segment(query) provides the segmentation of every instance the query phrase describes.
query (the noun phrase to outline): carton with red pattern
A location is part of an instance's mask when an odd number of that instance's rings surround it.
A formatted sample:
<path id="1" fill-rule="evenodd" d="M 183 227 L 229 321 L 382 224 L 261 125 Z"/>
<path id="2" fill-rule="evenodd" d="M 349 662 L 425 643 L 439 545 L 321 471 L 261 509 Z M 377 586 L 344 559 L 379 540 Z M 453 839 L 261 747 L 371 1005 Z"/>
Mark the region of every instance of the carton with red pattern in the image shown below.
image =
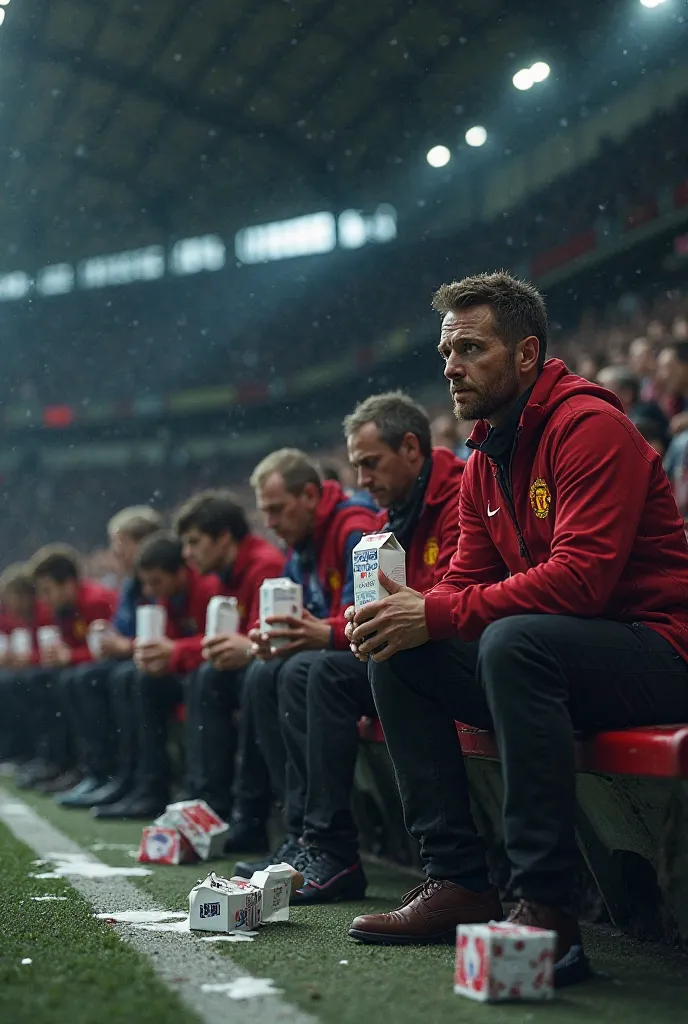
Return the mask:
<path id="1" fill-rule="evenodd" d="M 184 863 L 191 863 L 199 859 L 185 837 L 176 829 L 152 825 L 144 828 L 137 856 L 137 860 L 142 863 L 154 863 L 178 865 Z"/>
<path id="2" fill-rule="evenodd" d="M 178 830 L 201 860 L 206 860 L 222 855 L 229 826 L 202 799 L 169 804 L 162 815 L 155 821 L 155 825 Z"/>
<path id="3" fill-rule="evenodd" d="M 189 924 L 191 930 L 211 931 L 216 932 L 252 931 L 261 923 L 262 891 L 244 879 L 226 879 L 212 872 L 203 880 L 198 882 L 189 895 Z"/>
<path id="4" fill-rule="evenodd" d="M 537 928 L 492 922 L 488 924 L 459 926 L 457 930 L 456 965 L 454 984 L 454 992 L 479 1001 L 490 1002 L 521 1000 L 547 1000 L 553 998 L 554 955 L 556 938 L 556 932 Z"/>

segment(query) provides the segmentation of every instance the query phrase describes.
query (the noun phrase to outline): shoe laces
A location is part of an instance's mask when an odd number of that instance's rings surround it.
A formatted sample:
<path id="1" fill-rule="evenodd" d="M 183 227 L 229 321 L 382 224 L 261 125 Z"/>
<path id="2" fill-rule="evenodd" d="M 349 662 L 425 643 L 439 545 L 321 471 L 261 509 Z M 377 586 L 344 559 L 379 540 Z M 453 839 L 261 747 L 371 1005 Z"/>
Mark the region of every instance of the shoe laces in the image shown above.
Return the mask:
<path id="1" fill-rule="evenodd" d="M 428 879 L 403 896 L 402 906 L 406 906 L 415 899 L 419 897 L 424 900 L 429 899 L 442 889 L 442 883 L 434 879 Z"/>
<path id="2" fill-rule="evenodd" d="M 536 905 L 529 901 L 524 899 L 520 899 L 510 912 L 507 919 L 507 923 L 515 923 L 537 927 L 541 927 L 541 919 Z"/>

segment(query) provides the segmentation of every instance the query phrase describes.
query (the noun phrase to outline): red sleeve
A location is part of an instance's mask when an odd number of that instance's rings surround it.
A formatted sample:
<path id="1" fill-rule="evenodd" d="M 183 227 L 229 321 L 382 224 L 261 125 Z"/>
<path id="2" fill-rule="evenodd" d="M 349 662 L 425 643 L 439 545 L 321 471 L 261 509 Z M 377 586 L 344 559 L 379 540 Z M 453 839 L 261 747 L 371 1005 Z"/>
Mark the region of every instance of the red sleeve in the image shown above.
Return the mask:
<path id="1" fill-rule="evenodd" d="M 179 674 L 186 674 L 197 668 L 203 663 L 202 650 L 203 633 L 193 636 L 175 640 L 169 665 L 170 671 Z"/>
<path id="2" fill-rule="evenodd" d="M 603 411 L 574 416 L 564 428 L 553 455 L 552 469 L 556 499 L 556 519 L 549 560 L 498 582 L 490 578 L 499 570 L 499 556 L 465 488 L 461 502 L 461 534 L 458 553 L 444 581 L 426 595 L 426 619 L 431 640 L 457 636 L 466 641 L 476 639 L 490 623 L 510 615 L 539 613 L 593 617 L 602 614 L 629 557 L 645 503 L 652 465 L 638 446 L 631 423 Z"/>
<path id="3" fill-rule="evenodd" d="M 84 611 L 84 618 L 88 624 L 99 619 L 110 620 L 115 611 L 116 603 L 116 595 L 113 594 L 112 597 L 108 596 L 99 597 L 88 603 Z"/>
<path id="4" fill-rule="evenodd" d="M 79 647 L 70 648 L 71 656 L 69 664 L 79 664 L 93 660 L 88 646 L 84 645 L 77 646 Z"/>

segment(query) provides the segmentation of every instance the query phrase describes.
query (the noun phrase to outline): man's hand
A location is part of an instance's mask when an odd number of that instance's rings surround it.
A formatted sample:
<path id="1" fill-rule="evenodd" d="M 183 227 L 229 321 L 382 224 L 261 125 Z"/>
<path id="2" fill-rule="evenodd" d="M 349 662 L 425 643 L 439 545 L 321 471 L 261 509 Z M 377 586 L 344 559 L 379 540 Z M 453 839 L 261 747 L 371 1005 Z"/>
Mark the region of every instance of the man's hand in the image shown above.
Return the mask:
<path id="1" fill-rule="evenodd" d="M 108 628 L 104 629 L 101 642 L 101 656 L 109 658 L 124 659 L 132 657 L 134 645 L 133 641 L 129 638 L 123 636 L 115 630 L 108 623 Z"/>
<path id="2" fill-rule="evenodd" d="M 146 641 L 138 640 L 134 642 L 134 662 L 137 668 L 151 675 L 164 675 L 169 671 L 169 667 L 174 648 L 174 642 L 166 637 Z"/>
<path id="3" fill-rule="evenodd" d="M 42 665 L 50 667 L 63 667 L 71 663 L 72 657 L 72 650 L 63 642 L 49 646 L 40 652 L 40 660 Z"/>
<path id="4" fill-rule="evenodd" d="M 395 583 L 379 569 L 377 578 L 390 595 L 378 601 L 367 604 L 351 615 L 352 609 L 347 609 L 346 616 L 348 620 L 346 631 L 353 653 L 364 662 L 370 656 L 374 662 L 384 662 L 400 651 L 420 646 L 429 640 L 425 616 L 425 597 L 410 588 Z"/>
<path id="5" fill-rule="evenodd" d="M 672 417 L 669 424 L 669 431 L 672 437 L 685 431 L 688 427 L 688 410 L 677 414 Z"/>
<path id="6" fill-rule="evenodd" d="M 274 653 L 278 657 L 284 658 L 301 651 L 327 649 L 330 644 L 332 630 L 329 623 L 314 616 L 308 610 L 304 609 L 301 618 L 286 616 L 281 618 L 273 617 L 266 618 L 265 623 L 272 627 L 267 635 L 269 639 L 269 644 L 274 646 L 276 640 L 287 641 L 276 648 Z"/>
<path id="7" fill-rule="evenodd" d="M 221 634 L 211 638 L 206 638 L 203 643 L 203 657 L 211 662 L 214 668 L 220 671 L 231 671 L 241 669 L 249 663 L 253 654 L 253 642 L 249 637 L 238 634 Z"/>

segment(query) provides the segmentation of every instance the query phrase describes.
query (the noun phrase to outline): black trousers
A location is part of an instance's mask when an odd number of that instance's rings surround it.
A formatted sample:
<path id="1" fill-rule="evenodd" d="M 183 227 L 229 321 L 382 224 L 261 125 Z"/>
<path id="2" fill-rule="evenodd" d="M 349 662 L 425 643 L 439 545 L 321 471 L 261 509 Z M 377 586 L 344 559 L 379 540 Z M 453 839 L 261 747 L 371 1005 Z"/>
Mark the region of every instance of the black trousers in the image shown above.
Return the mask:
<path id="1" fill-rule="evenodd" d="M 243 717 L 247 728 L 253 728 L 258 750 L 266 766 L 272 790 L 278 802 L 285 808 L 286 791 L 285 772 L 286 755 L 280 727 L 279 694 L 283 670 L 294 658 L 288 660 L 276 659 L 268 662 L 254 661 L 246 672 L 246 690 L 243 705 Z M 245 789 L 249 784 L 248 773 L 242 770 L 238 788 Z M 301 836 L 301 820 L 294 834 Z M 293 822 L 287 821 L 287 831 Z M 291 815 L 298 817 L 298 809 Z"/>
<path id="2" fill-rule="evenodd" d="M 110 661 L 96 661 L 77 666 L 73 669 L 71 685 L 72 719 L 75 731 L 75 740 L 78 762 L 85 773 L 105 782 L 115 774 L 118 766 L 117 735 L 117 723 L 113 711 L 110 690 L 110 675 L 117 667 L 117 663 Z"/>
<path id="3" fill-rule="evenodd" d="M 244 672 L 218 672 L 209 664 L 205 664 L 184 678 L 176 676 L 160 677 L 139 673 L 135 684 L 139 731 L 138 750 L 137 788 L 159 799 L 168 799 L 172 776 L 168 750 L 169 719 L 174 707 L 183 700 L 186 704 L 185 750 L 186 758 L 184 789 L 188 796 L 206 800 L 217 813 L 226 817 L 230 814 L 236 744 L 236 728 L 233 715 L 240 706 Z"/>
<path id="4" fill-rule="evenodd" d="M 78 755 L 76 750 L 73 685 L 74 671 L 73 667 L 51 668 L 35 666 L 24 669 L 17 678 L 18 687 L 15 692 L 23 721 L 28 722 L 33 736 L 34 755 L 63 771 L 77 766 Z"/>
<path id="5" fill-rule="evenodd" d="M 132 661 L 121 661 L 112 664 L 107 677 L 108 694 L 115 733 L 114 741 L 115 761 L 114 774 L 125 783 L 134 784 L 138 763 L 138 742 L 139 732 L 138 709 L 136 694 L 136 683 L 138 671 Z"/>
<path id="6" fill-rule="evenodd" d="M 505 618 L 487 627 L 478 643 L 439 642 L 402 652 L 382 664 L 369 663 L 372 689 L 396 773 L 408 831 L 419 840 L 427 876 L 458 881 L 486 878 L 484 847 L 471 818 L 467 777 L 453 721 L 494 729 L 501 757 L 505 788 L 503 815 L 506 852 L 511 865 L 513 890 L 520 897 L 567 907 L 571 903 L 575 856 L 574 729 L 588 732 L 627 726 L 678 723 L 688 720 L 688 666 L 659 634 L 641 624 L 545 615 L 524 615 Z"/>
<path id="7" fill-rule="evenodd" d="M 20 679 L 24 669 L 1 669 L 0 674 L 0 760 L 25 760 L 33 757 L 35 747 L 28 702 L 22 699 L 22 685 Z"/>
<path id="8" fill-rule="evenodd" d="M 292 658 L 284 665 L 279 695 L 280 720 L 287 757 L 286 768 L 287 808 L 290 819 L 302 813 L 302 821 L 296 834 L 302 831 L 305 841 L 347 862 L 354 862 L 358 856 L 358 832 L 351 810 L 351 798 L 358 747 L 357 723 L 361 716 L 376 714 L 366 667 L 348 651 L 307 652 Z"/>

